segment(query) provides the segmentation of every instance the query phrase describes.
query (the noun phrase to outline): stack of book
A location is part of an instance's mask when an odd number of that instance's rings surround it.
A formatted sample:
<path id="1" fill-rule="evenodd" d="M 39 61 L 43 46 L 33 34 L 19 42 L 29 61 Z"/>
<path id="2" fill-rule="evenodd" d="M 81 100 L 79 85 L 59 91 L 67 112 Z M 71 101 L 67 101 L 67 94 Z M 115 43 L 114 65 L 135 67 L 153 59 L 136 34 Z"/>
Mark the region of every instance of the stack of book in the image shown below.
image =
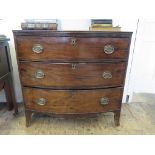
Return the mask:
<path id="1" fill-rule="evenodd" d="M 112 19 L 94 19 L 92 20 L 91 21 L 91 25 L 89 29 L 91 31 L 121 31 L 121 27 L 118 26 L 114 27 L 112 21 Z"/>
<path id="2" fill-rule="evenodd" d="M 58 24 L 57 25 L 57 20 L 55 19 L 25 19 L 25 21 L 21 23 L 21 28 L 24 30 L 57 30 Z"/>
<path id="3" fill-rule="evenodd" d="M 6 36 L 1 34 L 0 35 L 0 40 L 2 40 L 6 39 Z"/>

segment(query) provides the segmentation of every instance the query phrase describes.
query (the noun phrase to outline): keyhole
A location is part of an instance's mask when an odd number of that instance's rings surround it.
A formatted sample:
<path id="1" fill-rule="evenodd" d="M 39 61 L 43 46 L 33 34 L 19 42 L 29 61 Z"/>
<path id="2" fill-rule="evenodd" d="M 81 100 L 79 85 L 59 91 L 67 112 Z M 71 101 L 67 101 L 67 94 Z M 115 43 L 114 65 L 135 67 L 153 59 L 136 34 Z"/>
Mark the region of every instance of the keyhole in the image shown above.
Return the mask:
<path id="1" fill-rule="evenodd" d="M 72 68 L 73 70 L 76 69 L 76 64 L 72 64 Z"/>
<path id="2" fill-rule="evenodd" d="M 71 44 L 74 46 L 76 45 L 76 38 L 72 38 Z"/>

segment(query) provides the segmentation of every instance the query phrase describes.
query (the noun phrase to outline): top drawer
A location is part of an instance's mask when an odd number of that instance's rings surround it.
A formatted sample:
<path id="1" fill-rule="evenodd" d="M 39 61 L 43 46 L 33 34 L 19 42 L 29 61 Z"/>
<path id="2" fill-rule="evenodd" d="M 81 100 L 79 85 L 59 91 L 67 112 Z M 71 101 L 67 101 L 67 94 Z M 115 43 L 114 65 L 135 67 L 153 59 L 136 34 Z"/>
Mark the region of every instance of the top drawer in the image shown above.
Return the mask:
<path id="1" fill-rule="evenodd" d="M 16 47 L 18 55 L 19 60 L 23 60 L 42 61 L 46 60 L 57 61 L 65 61 L 63 62 L 70 61 L 96 61 L 94 62 L 113 59 L 127 59 L 128 55 L 129 45 L 130 41 L 129 38 L 111 38 L 105 37 L 107 38 L 99 37 L 90 37 L 92 38 L 86 37 L 55 37 L 23 36 L 20 36 L 16 37 Z"/>

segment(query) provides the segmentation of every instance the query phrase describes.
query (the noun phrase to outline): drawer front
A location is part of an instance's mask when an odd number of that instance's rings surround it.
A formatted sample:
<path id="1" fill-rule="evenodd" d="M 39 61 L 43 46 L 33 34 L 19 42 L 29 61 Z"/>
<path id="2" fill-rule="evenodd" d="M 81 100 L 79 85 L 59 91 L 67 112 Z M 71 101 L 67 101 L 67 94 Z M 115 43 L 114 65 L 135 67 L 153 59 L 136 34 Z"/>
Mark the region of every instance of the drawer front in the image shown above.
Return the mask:
<path id="1" fill-rule="evenodd" d="M 17 37 L 16 40 L 16 46 L 18 54 L 19 59 L 22 60 L 28 60 L 39 61 L 44 60 L 63 61 L 101 61 L 107 59 L 126 59 L 128 56 L 129 42 L 129 38 L 83 38 L 75 37 L 77 38 L 71 37 L 32 37 L 27 36 L 23 37 Z"/>
<path id="2" fill-rule="evenodd" d="M 24 88 L 23 93 L 24 91 L 25 105 L 26 109 L 34 110 L 40 112 L 45 112 L 61 114 L 90 113 L 104 112 L 118 110 L 116 109 L 120 109 L 123 89 L 121 88 L 104 89 L 92 90 L 50 90 L 42 89 L 28 88 Z"/>
<path id="3" fill-rule="evenodd" d="M 76 64 L 68 63 L 58 63 L 52 64 L 54 63 L 34 62 L 20 62 L 19 65 L 20 72 L 21 74 L 21 78 L 23 86 L 33 86 L 57 88 L 85 88 L 92 87 L 99 88 L 111 86 L 120 86 L 124 84 L 125 73 L 126 67 L 126 62 L 114 63 L 80 63 Z"/>

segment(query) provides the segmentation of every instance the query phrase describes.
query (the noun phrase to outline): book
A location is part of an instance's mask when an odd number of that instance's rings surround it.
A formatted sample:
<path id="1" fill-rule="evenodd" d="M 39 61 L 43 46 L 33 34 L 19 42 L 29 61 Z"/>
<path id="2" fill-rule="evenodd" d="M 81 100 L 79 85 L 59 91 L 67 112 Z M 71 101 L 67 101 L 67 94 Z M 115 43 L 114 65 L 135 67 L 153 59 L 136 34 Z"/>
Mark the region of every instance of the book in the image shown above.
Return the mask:
<path id="1" fill-rule="evenodd" d="M 57 23 L 57 19 L 25 19 L 24 21 L 27 23 Z"/>
<path id="2" fill-rule="evenodd" d="M 0 33 L 0 40 L 3 40 L 7 38 L 5 35 L 1 35 Z"/>
<path id="3" fill-rule="evenodd" d="M 91 22 L 91 24 L 112 24 L 112 19 L 92 19 Z"/>
<path id="4" fill-rule="evenodd" d="M 98 27 L 112 27 L 114 25 L 110 24 L 92 24 L 91 27 L 95 27 L 93 28 Z"/>
<path id="5" fill-rule="evenodd" d="M 116 32 L 117 31 L 121 31 L 121 27 L 97 27 L 93 28 L 95 27 L 90 27 L 89 30 L 92 31 L 111 31 Z"/>
<path id="6" fill-rule="evenodd" d="M 57 24 L 55 23 L 35 23 L 31 22 L 33 23 L 29 22 L 31 23 L 26 22 L 25 23 L 21 23 L 21 28 L 24 30 L 57 30 Z"/>

